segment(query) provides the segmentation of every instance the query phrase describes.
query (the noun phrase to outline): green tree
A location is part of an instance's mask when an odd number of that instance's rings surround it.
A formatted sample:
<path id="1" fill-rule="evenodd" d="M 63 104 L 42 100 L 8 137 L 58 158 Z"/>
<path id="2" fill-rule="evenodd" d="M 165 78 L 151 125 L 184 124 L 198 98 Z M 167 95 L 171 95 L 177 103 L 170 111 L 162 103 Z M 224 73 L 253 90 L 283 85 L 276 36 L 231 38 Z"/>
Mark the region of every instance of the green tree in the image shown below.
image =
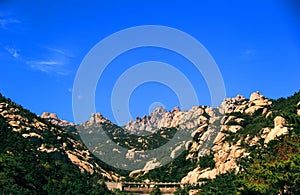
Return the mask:
<path id="1" fill-rule="evenodd" d="M 175 195 L 188 195 L 189 193 L 188 187 L 186 186 L 183 187 L 185 188 L 181 188 L 181 186 L 178 186 L 174 194 Z"/>
<path id="2" fill-rule="evenodd" d="M 160 187 L 155 186 L 151 192 L 150 195 L 161 195 L 162 194 L 159 188 Z"/>

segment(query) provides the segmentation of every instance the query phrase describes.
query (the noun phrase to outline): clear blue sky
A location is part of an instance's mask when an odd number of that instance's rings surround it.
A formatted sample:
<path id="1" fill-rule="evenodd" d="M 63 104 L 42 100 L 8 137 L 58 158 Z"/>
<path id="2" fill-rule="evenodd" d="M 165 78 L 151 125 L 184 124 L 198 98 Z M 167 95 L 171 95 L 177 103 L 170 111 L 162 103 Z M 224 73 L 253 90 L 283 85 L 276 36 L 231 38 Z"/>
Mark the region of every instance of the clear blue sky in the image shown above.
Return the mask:
<path id="1" fill-rule="evenodd" d="M 141 0 L 121 1 L 108 0 L 102 1 L 23 1 L 0 1 L 0 91 L 4 96 L 8 97 L 39 115 L 44 111 L 55 112 L 62 118 L 73 122 L 72 107 L 72 87 L 76 72 L 83 58 L 92 47 L 101 40 L 113 33 L 126 28 L 141 25 L 163 25 L 179 29 L 193 36 L 205 46 L 217 63 L 225 81 L 227 97 L 233 97 L 239 94 L 249 96 L 252 91 L 258 91 L 267 96 L 273 98 L 291 95 L 300 89 L 300 23 L 297 5 L 289 1 L 269 0 L 198 1 Z M 96 108 L 107 117 L 112 119 L 112 113 L 110 109 L 110 97 L 112 86 L 120 74 L 127 68 L 142 60 L 153 60 L 162 61 L 167 54 L 162 51 L 146 48 L 124 54 L 110 65 L 99 82 L 96 93 Z M 137 88 L 132 95 L 129 104 L 133 116 L 148 114 L 149 107 L 154 101 L 163 102 L 168 109 L 178 105 L 178 100 L 171 89 L 157 83 L 148 83 Z M 164 59 L 185 73 L 194 85 L 198 95 L 202 97 L 200 103 L 209 105 L 208 91 L 202 77 L 189 66 L 183 66 L 186 62 L 182 59 L 172 55 Z"/>

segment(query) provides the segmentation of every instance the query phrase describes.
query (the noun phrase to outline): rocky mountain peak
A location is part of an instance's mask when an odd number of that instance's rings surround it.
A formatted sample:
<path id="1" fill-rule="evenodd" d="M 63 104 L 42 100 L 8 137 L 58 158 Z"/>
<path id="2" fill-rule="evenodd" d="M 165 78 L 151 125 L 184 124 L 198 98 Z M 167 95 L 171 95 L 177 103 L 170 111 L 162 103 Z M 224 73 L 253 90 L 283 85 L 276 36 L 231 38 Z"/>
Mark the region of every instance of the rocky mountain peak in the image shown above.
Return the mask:
<path id="1" fill-rule="evenodd" d="M 188 111 L 181 111 L 179 107 L 177 106 L 170 111 L 167 111 L 165 108 L 161 107 L 157 107 L 149 116 L 137 117 L 135 121 L 130 121 L 124 128 L 132 133 L 142 134 L 144 132 L 152 133 L 159 129 L 164 128 L 169 128 L 176 127 L 192 129 L 193 128 L 200 125 L 201 121 L 202 120 L 197 120 L 199 116 L 206 112 L 203 107 L 195 106 Z M 191 122 L 187 124 L 184 123 L 189 120 L 193 122 Z"/>
<path id="2" fill-rule="evenodd" d="M 41 116 L 39 117 L 46 119 L 58 119 L 57 114 L 48 112 L 43 112 Z"/>
<path id="3" fill-rule="evenodd" d="M 99 112 L 95 113 L 93 113 L 92 112 L 91 117 L 86 123 L 85 121 L 84 125 L 89 126 L 99 123 L 111 123 L 107 118 L 103 117 L 103 115 Z"/>
<path id="4" fill-rule="evenodd" d="M 180 112 L 180 108 L 177 106 L 173 108 L 171 112 L 175 114 L 179 112 Z"/>
<path id="5" fill-rule="evenodd" d="M 166 109 L 161 106 L 157 107 L 155 110 L 154 109 L 150 115 L 152 117 L 160 117 L 166 113 L 167 112 Z"/>
<path id="6" fill-rule="evenodd" d="M 238 94 L 234 99 L 237 101 L 242 101 L 247 99 L 242 95 Z"/>
<path id="7" fill-rule="evenodd" d="M 260 94 L 261 93 L 257 91 L 253 93 L 252 93 L 250 97 L 250 101 L 252 101 L 264 99 L 264 96 Z"/>
<path id="8" fill-rule="evenodd" d="M 48 112 L 43 112 L 41 116 L 40 117 L 45 119 L 51 122 L 52 124 L 57 125 L 61 127 L 75 126 L 74 125 L 74 124 L 62 119 L 58 118 L 57 114 Z"/>

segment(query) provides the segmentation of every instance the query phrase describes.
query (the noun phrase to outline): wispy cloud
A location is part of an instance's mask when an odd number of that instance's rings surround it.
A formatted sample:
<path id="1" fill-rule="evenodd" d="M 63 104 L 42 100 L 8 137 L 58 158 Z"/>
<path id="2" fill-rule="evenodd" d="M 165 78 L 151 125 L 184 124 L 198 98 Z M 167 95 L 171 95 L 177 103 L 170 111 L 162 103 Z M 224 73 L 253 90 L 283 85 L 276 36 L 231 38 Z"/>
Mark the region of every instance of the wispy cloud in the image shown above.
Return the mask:
<path id="1" fill-rule="evenodd" d="M 54 48 L 48 47 L 46 48 L 51 51 L 52 51 L 65 56 L 65 57 L 72 58 L 74 57 L 74 55 L 68 51 L 61 49 Z"/>
<path id="2" fill-rule="evenodd" d="M 26 64 L 30 65 L 31 68 L 37 70 L 47 73 L 55 73 L 61 75 L 66 75 L 68 71 L 67 72 L 64 68 L 64 63 L 59 61 L 51 60 L 36 60 L 32 61 L 26 61 Z"/>
<path id="3" fill-rule="evenodd" d="M 31 69 L 40 71 L 48 74 L 65 76 L 70 74 L 71 72 L 68 68 L 68 66 L 73 56 L 70 52 L 66 52 L 65 50 L 52 48 L 39 47 L 39 48 L 35 50 L 39 52 L 38 53 L 34 51 L 31 55 L 37 56 L 38 57 L 33 58 L 25 54 L 20 52 L 21 50 L 17 48 L 12 46 L 8 46 L 1 43 L 0 44 L 0 48 L 4 49 L 10 56 L 23 63 L 29 66 Z"/>
<path id="4" fill-rule="evenodd" d="M 51 66 L 54 67 L 52 66 L 62 65 L 62 63 L 57 61 L 50 60 L 48 61 L 33 61 L 29 63 L 37 65 L 43 65 L 51 67 Z"/>
<path id="5" fill-rule="evenodd" d="M 42 59 L 27 61 L 27 62 L 33 69 L 41 71 L 46 73 L 59 75 L 64 76 L 69 75 L 71 71 L 68 70 L 67 67 L 72 57 L 73 59 L 73 54 L 63 49 L 59 49 L 54 47 L 42 47 L 47 50 L 42 51 L 44 52 L 44 57 L 46 56 L 47 58 L 41 58 L 44 59 L 48 59 L 46 60 L 40 60 Z"/>
<path id="6" fill-rule="evenodd" d="M 16 24 L 21 23 L 20 21 L 14 18 L 7 18 L 1 17 L 0 20 L 0 28 L 1 28 L 5 30 L 9 29 L 9 26 L 12 24 Z"/>
<path id="7" fill-rule="evenodd" d="M 242 50 L 241 55 L 247 56 L 248 55 L 253 55 L 257 52 L 256 51 L 252 49 L 248 49 L 243 51 Z"/>
<path id="8" fill-rule="evenodd" d="M 250 61 L 256 58 L 257 57 L 257 53 L 256 50 L 252 49 L 247 49 L 241 52 L 240 53 L 239 58 L 242 60 L 247 61 L 251 60 Z"/>
<path id="9" fill-rule="evenodd" d="M 5 47 L 5 49 L 10 55 L 11 53 L 11 56 L 15 58 L 19 58 L 20 57 L 19 50 L 15 48 L 11 47 Z"/>
<path id="10" fill-rule="evenodd" d="M 69 52 L 67 50 L 54 48 L 55 47 L 43 47 L 42 51 L 43 57 L 34 59 L 32 60 L 27 60 L 26 62 L 32 69 L 41 71 L 50 74 L 52 74 L 64 76 L 68 75 L 72 72 L 66 67 L 69 65 L 70 61 L 74 56 Z"/>

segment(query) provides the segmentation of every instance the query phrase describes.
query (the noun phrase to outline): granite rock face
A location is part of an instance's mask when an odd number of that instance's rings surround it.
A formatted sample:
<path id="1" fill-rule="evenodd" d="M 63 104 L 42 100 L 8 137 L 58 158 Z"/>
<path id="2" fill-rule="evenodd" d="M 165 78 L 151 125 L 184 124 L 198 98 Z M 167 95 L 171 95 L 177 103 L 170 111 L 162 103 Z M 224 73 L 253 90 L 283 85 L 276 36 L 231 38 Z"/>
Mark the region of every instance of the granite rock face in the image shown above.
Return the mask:
<path id="1" fill-rule="evenodd" d="M 44 111 L 40 117 L 45 119 L 51 122 L 52 124 L 62 127 L 75 126 L 74 124 L 69 122 L 65 120 L 63 120 L 59 118 L 58 117 L 55 113 L 45 112 Z"/>
<path id="2" fill-rule="evenodd" d="M 206 121 L 207 119 L 203 114 L 205 111 L 205 107 L 194 106 L 188 111 L 180 111 L 179 107 L 175 107 L 170 111 L 166 111 L 166 109 L 162 107 L 157 108 L 148 116 L 144 116 L 141 118 L 137 117 L 135 121 L 128 122 L 124 128 L 130 132 L 135 134 L 152 133 L 162 128 L 167 128 L 178 127 L 182 129 L 192 129 Z"/>
<path id="3" fill-rule="evenodd" d="M 88 127 L 96 124 L 110 123 L 111 125 L 111 122 L 106 118 L 104 118 L 102 114 L 98 112 L 99 113 L 92 113 L 90 119 L 86 122 L 81 125 Z"/>
<path id="4" fill-rule="evenodd" d="M 222 111 L 226 114 L 222 116 L 220 127 L 222 131 L 217 131 L 217 134 L 212 141 L 213 143 L 211 148 L 214 154 L 215 167 L 202 170 L 199 166 L 185 176 L 181 182 L 186 183 L 197 184 L 200 178 L 214 178 L 219 174 L 221 174 L 231 170 L 237 171 L 240 169 L 236 163 L 236 160 L 240 157 L 245 157 L 250 154 L 242 147 L 242 139 L 233 144 L 229 144 L 228 142 L 224 141 L 228 135 L 227 132 L 234 134 L 238 133 L 243 127 L 243 121 L 246 120 L 238 115 L 240 114 L 230 115 L 230 113 L 239 113 L 249 115 L 262 115 L 266 114 L 266 118 L 271 116 L 273 113 L 269 111 L 272 102 L 270 99 L 266 98 L 258 92 L 256 92 L 251 94 L 250 99 L 246 99 L 244 96 L 239 95 L 234 98 L 226 98 L 221 106 Z M 280 116 L 276 116 L 274 119 L 274 127 L 266 128 L 262 129 L 259 134 L 253 137 L 247 137 L 243 141 L 250 145 L 254 145 L 258 143 L 259 139 L 264 139 L 264 142 L 267 143 L 275 138 L 288 132 L 288 128 L 284 126 L 287 120 Z M 201 141 L 194 141 L 188 144 L 188 148 L 191 154 L 188 157 L 193 158 L 200 158 L 204 155 L 209 153 L 209 151 L 201 150 Z M 202 134 L 198 140 L 201 140 L 205 134 Z M 196 152 L 198 152 L 197 156 L 191 155 Z M 211 122 L 207 124 L 207 127 L 211 126 Z"/>

